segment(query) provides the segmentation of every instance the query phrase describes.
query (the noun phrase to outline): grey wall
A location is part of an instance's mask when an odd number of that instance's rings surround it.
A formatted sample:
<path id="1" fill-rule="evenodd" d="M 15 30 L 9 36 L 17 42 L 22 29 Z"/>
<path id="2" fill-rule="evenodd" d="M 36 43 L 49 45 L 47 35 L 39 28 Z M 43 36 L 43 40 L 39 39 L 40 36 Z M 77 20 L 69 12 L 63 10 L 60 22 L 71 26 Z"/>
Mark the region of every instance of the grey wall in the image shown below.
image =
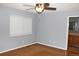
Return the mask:
<path id="1" fill-rule="evenodd" d="M 67 33 L 68 35 L 67 28 L 68 30 L 67 21 L 68 20 L 67 17 L 70 16 L 77 16 L 75 15 L 79 16 L 79 12 L 75 11 L 77 12 L 59 12 L 45 13 L 39 15 L 31 13 L 26 12 L 11 8 L 5 7 L 1 7 L 0 5 L 0 51 L 2 51 L 18 47 L 24 45 L 31 44 L 29 43 L 39 42 L 45 44 L 51 45 L 52 47 L 56 47 L 62 49 L 67 49 Z M 32 31 L 33 31 L 32 37 L 22 37 L 18 38 L 14 37 L 15 38 L 9 37 L 9 27 L 10 15 L 12 14 L 18 14 L 24 16 L 22 15 L 26 16 L 31 17 L 33 18 L 32 22 L 33 20 L 33 27 Z"/>
<path id="2" fill-rule="evenodd" d="M 57 48 L 63 49 L 67 49 L 67 43 L 68 39 L 67 41 L 68 37 L 67 39 L 68 34 L 67 36 L 68 32 L 67 30 L 68 28 L 67 22 L 69 21 L 67 21 L 68 19 L 67 20 L 68 16 L 79 16 L 79 12 L 75 11 L 77 12 L 54 12 L 48 13 L 44 13 L 40 15 L 39 16 L 40 20 L 38 24 L 38 29 L 37 34 L 38 32 L 37 37 L 37 42 L 44 43 L 42 44 L 47 44 Z"/>
<path id="3" fill-rule="evenodd" d="M 26 12 L 19 10 L 11 8 L 0 6 L 0 51 L 2 51 L 14 48 L 24 45 L 26 45 L 30 43 L 34 43 L 35 39 L 35 24 L 36 26 L 35 21 L 35 14 Z M 14 37 L 15 38 L 9 37 L 9 28 L 10 24 L 9 26 L 10 22 L 9 24 L 10 18 L 11 13 L 12 14 L 18 14 L 24 16 L 22 15 L 27 16 L 33 18 L 32 20 L 33 22 L 33 26 L 32 26 L 33 28 L 33 32 L 32 37 L 16 37 L 18 38 Z M 19 29 L 18 28 L 18 30 L 19 30 Z"/>

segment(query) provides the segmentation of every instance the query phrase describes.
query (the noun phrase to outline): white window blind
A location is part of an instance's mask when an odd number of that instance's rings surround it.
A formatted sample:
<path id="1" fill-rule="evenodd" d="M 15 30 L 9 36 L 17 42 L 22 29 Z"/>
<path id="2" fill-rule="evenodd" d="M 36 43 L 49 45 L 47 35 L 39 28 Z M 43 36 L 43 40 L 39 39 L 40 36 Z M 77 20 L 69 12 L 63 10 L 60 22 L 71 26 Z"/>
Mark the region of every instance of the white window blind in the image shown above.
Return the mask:
<path id="1" fill-rule="evenodd" d="M 11 15 L 10 18 L 10 36 L 16 36 L 27 35 L 32 34 L 32 18 L 19 15 Z"/>

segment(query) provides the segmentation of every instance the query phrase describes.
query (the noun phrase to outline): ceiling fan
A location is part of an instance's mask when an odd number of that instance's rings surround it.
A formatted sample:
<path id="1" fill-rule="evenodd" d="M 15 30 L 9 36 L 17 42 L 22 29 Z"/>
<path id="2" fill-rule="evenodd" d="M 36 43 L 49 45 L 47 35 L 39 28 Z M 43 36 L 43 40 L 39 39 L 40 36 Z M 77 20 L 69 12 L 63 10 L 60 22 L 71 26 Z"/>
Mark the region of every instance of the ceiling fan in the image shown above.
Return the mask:
<path id="1" fill-rule="evenodd" d="M 48 3 L 38 3 L 36 4 L 34 5 L 36 6 L 28 5 L 25 4 L 24 6 L 28 7 L 27 6 L 32 7 L 28 9 L 25 10 L 35 9 L 38 14 L 42 14 L 41 13 L 45 11 L 43 10 L 52 10 L 52 11 L 57 9 L 54 7 L 48 7 L 51 5 Z"/>

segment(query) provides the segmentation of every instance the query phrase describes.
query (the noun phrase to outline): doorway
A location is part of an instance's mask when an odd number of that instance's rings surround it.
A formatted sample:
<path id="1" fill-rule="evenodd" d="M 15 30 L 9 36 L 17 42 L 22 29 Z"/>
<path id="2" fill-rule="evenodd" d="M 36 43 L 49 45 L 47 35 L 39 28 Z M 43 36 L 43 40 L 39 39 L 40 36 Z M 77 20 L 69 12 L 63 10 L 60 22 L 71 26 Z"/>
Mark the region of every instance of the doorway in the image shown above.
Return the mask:
<path id="1" fill-rule="evenodd" d="M 71 52 L 78 53 L 79 55 L 79 17 L 69 17 L 68 19 L 69 23 L 68 34 L 68 51 L 73 51 Z"/>

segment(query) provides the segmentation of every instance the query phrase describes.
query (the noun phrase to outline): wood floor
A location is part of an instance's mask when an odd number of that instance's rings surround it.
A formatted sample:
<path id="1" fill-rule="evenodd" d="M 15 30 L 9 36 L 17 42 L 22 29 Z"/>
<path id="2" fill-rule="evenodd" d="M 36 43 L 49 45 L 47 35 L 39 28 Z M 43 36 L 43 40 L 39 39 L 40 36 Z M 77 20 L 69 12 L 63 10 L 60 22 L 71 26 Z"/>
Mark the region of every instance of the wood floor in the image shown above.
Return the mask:
<path id="1" fill-rule="evenodd" d="M 0 54 L 0 56 L 79 56 L 79 51 L 77 52 L 69 50 L 67 51 L 55 48 L 49 47 L 44 45 L 38 44 L 37 43 L 26 47 L 25 47 L 18 49 L 14 50 L 4 53 Z"/>

